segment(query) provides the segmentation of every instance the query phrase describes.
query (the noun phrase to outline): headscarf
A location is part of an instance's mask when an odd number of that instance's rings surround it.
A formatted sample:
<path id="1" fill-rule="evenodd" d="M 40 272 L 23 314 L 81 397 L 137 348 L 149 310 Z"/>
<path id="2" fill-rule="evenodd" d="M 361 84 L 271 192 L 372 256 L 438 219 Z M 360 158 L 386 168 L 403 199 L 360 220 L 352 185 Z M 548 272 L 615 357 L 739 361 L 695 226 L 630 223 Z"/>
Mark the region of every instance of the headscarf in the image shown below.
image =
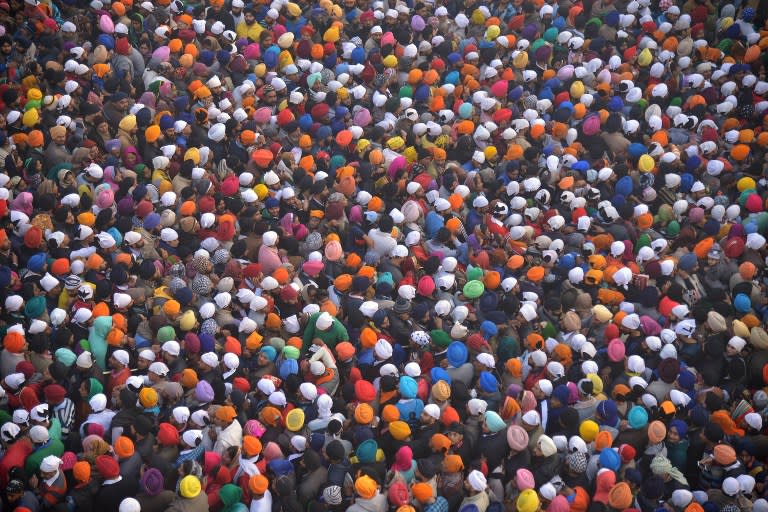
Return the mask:
<path id="1" fill-rule="evenodd" d="M 11 210 L 21 211 L 29 217 L 31 217 L 33 213 L 33 203 L 34 199 L 33 195 L 29 192 L 24 191 L 20 193 L 11 203 Z"/>
<path id="2" fill-rule="evenodd" d="M 654 475 L 663 476 L 661 475 L 668 474 L 673 479 L 684 486 L 688 486 L 687 480 L 680 470 L 674 467 L 669 459 L 662 455 L 657 455 L 651 460 L 650 468 Z"/>

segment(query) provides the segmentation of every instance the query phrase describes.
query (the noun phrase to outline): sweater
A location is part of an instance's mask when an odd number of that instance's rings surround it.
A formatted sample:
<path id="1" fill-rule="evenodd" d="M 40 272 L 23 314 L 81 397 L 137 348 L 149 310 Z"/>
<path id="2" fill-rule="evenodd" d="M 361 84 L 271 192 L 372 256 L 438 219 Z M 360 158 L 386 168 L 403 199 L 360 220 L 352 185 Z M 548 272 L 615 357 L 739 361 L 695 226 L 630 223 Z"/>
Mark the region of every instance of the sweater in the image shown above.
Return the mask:
<path id="1" fill-rule="evenodd" d="M 51 439 L 48 443 L 38 448 L 31 454 L 27 458 L 25 465 L 25 473 L 28 475 L 32 475 L 37 473 L 44 458 L 50 455 L 61 457 L 65 450 L 63 443 L 59 440 L 55 439 Z"/>
<path id="2" fill-rule="evenodd" d="M 322 312 L 318 312 L 311 315 L 304 332 L 302 351 L 305 354 L 312 344 L 313 339 L 318 338 L 322 340 L 330 349 L 334 349 L 337 343 L 349 340 L 349 336 L 347 330 L 339 320 L 334 318 L 332 325 L 327 331 L 321 330 L 316 327 L 316 323 Z"/>

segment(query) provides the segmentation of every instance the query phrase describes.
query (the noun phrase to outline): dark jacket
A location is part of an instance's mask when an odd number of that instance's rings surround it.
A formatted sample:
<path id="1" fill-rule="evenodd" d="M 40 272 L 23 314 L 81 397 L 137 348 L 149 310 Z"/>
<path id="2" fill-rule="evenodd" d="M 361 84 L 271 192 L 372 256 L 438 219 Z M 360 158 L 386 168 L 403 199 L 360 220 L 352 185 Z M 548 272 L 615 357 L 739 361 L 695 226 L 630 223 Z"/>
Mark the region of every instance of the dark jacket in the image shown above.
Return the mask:
<path id="1" fill-rule="evenodd" d="M 89 483 L 71 488 L 67 499 L 68 503 L 74 504 L 75 510 L 86 512 L 90 512 L 94 510 L 94 501 L 99 488 L 95 480 L 92 479 Z"/>
<path id="2" fill-rule="evenodd" d="M 500 431 L 495 433 L 482 434 L 478 441 L 479 454 L 486 458 L 489 471 L 494 471 L 496 467 L 500 465 L 506 456 L 509 448 L 508 447 L 506 436 L 506 428 Z"/>
<path id="3" fill-rule="evenodd" d="M 107 485 L 102 484 L 99 488 L 94 501 L 94 509 L 106 511 L 109 510 L 118 510 L 119 506 L 123 499 L 134 496 L 138 488 L 138 480 L 126 478 L 122 478 L 119 482 Z"/>
<path id="4" fill-rule="evenodd" d="M 346 460 L 338 464 L 334 463 L 328 467 L 328 472 L 327 485 L 336 485 L 344 487 L 345 480 L 347 474 L 351 474 L 351 465 L 348 460 Z"/>
<path id="5" fill-rule="evenodd" d="M 553 477 L 558 474 L 560 467 L 560 459 L 558 454 L 547 457 L 533 457 L 531 469 L 537 486 L 538 487 L 546 483 Z"/>
<path id="6" fill-rule="evenodd" d="M 155 496 L 151 496 L 141 493 L 135 497 L 140 504 L 142 512 L 164 512 L 169 506 L 174 499 L 175 496 L 173 492 L 168 490 L 164 490 Z"/>

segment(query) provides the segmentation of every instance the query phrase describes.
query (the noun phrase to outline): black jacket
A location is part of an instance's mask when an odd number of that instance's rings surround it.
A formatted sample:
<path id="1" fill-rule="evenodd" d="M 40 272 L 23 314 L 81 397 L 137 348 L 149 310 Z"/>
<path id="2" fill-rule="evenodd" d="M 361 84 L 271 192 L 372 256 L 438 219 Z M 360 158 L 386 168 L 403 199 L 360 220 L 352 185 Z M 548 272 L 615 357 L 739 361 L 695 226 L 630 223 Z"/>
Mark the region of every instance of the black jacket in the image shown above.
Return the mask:
<path id="1" fill-rule="evenodd" d="M 138 489 L 138 479 L 122 478 L 120 481 L 113 484 L 100 486 L 94 501 L 94 509 L 106 511 L 109 510 L 118 510 L 119 506 L 123 499 L 134 496 Z"/>
<path id="2" fill-rule="evenodd" d="M 496 467 L 500 465 L 506 456 L 509 448 L 508 447 L 506 436 L 506 428 L 496 433 L 481 434 L 478 441 L 479 453 L 485 457 L 489 471 L 494 471 Z"/>

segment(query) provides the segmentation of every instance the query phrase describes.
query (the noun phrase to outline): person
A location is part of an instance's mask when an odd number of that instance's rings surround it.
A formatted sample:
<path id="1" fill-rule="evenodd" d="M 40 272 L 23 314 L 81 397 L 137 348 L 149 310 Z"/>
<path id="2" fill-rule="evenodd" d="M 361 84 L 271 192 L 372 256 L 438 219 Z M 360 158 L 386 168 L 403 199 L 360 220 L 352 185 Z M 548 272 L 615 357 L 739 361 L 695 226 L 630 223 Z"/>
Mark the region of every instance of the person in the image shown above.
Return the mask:
<path id="1" fill-rule="evenodd" d="M 123 499 L 133 496 L 138 488 L 138 481 L 124 477 L 120 473 L 120 463 L 111 455 L 100 455 L 96 460 L 96 468 L 103 479 L 94 499 L 94 504 L 96 508 L 103 507 L 107 509 L 113 510 L 118 508 Z"/>
<path id="2" fill-rule="evenodd" d="M 233 407 L 229 406 L 222 406 L 216 412 L 214 421 L 217 428 L 209 430 L 210 437 L 216 441 L 212 449 L 218 452 L 230 447 L 239 447 L 242 442 L 242 428 L 240 424 L 236 419 L 237 414 Z"/>
<path id="3" fill-rule="evenodd" d="M 60 469 L 63 461 L 54 455 L 48 455 L 42 461 L 40 467 L 40 476 L 38 492 L 40 500 L 44 507 L 51 508 L 55 508 L 66 502 L 67 492 L 67 484 L 65 476 Z"/>
<path id="4" fill-rule="evenodd" d="M 202 512 L 208 509 L 208 503 L 206 495 L 201 492 L 201 484 L 198 478 L 192 475 L 188 475 L 180 480 L 178 494 L 170 504 L 167 510 L 177 512 Z"/>
<path id="5" fill-rule="evenodd" d="M 65 2 L 0 2 L 0 496 L 2 509 L 155 510 L 294 512 L 451 512 L 629 510 L 768 510 L 766 490 L 768 388 L 768 150 L 767 11 L 760 2 L 652 1 L 526 2 L 328 0 L 258 4 L 245 0 Z"/>

